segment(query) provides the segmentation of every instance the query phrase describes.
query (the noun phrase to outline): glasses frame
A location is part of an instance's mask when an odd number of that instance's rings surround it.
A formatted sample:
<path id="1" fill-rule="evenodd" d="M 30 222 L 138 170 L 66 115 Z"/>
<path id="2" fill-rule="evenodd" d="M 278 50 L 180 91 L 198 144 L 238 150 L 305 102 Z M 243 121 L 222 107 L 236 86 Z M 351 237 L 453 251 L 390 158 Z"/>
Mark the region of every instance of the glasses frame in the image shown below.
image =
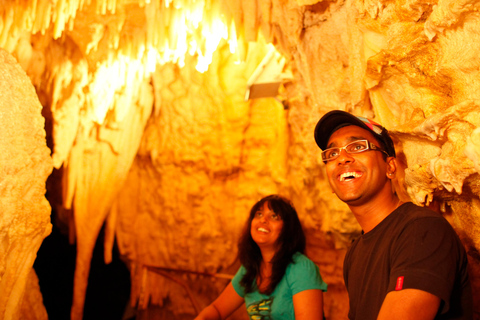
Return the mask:
<path id="1" fill-rule="evenodd" d="M 330 161 L 332 161 L 336 159 L 340 156 L 342 149 L 343 151 L 344 149 L 347 154 L 356 154 L 368 151 L 370 150 L 383 152 L 383 153 L 387 155 L 388 158 L 388 153 L 368 140 L 366 139 L 360 139 L 362 140 L 357 140 L 353 141 L 342 147 L 336 147 L 330 148 L 323 150 L 321 154 L 322 156 L 322 160 L 325 164 Z M 357 143 L 359 142 L 366 142 L 366 149 L 361 150 L 357 152 L 349 152 L 346 148 L 352 144 Z M 338 149 L 338 155 L 335 157 L 326 159 L 326 154 L 329 150 L 330 151 L 334 149 Z"/>

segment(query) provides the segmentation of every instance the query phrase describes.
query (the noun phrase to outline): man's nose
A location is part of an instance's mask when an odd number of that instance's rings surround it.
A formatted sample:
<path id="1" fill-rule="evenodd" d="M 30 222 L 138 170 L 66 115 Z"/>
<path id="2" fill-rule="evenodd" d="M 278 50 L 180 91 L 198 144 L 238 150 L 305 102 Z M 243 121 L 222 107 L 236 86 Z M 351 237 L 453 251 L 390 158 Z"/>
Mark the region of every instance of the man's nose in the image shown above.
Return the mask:
<path id="1" fill-rule="evenodd" d="M 348 153 L 345 149 L 341 149 L 339 155 L 339 157 L 337 159 L 338 162 L 343 163 L 350 162 L 354 160 L 354 159 L 351 154 Z"/>

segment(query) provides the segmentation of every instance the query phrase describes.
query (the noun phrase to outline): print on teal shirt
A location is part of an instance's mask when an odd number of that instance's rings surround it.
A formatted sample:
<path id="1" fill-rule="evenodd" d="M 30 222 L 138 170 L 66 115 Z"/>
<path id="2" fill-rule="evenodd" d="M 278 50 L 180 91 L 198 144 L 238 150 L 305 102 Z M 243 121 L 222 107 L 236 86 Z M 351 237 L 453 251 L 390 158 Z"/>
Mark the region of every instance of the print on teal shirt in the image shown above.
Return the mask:
<path id="1" fill-rule="evenodd" d="M 248 314 L 251 320 L 272 320 L 271 315 L 271 305 L 273 301 L 273 297 L 269 299 L 261 300 L 260 302 L 254 303 L 248 306 L 247 309 Z"/>

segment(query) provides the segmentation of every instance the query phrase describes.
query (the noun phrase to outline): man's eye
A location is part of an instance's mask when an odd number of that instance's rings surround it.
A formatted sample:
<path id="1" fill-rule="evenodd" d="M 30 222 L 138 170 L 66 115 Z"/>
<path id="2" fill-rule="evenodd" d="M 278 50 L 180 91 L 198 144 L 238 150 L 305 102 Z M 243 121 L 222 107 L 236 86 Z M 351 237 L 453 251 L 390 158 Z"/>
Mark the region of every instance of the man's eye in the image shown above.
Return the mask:
<path id="1" fill-rule="evenodd" d="M 362 151 L 366 149 L 365 145 L 361 143 L 353 143 L 353 144 L 349 146 L 348 150 L 351 152 L 355 152 Z"/>
<path id="2" fill-rule="evenodd" d="M 338 155 L 338 151 L 336 150 L 331 150 L 331 151 L 327 153 L 327 158 L 333 158 L 337 156 Z"/>

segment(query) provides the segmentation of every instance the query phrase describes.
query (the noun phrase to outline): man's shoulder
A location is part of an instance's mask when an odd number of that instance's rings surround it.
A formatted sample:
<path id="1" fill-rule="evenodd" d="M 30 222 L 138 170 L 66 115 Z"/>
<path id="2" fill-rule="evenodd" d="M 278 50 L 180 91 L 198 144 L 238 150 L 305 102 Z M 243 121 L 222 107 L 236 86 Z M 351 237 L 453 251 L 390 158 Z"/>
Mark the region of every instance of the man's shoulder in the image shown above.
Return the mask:
<path id="1" fill-rule="evenodd" d="M 447 223 L 449 222 L 439 213 L 426 207 L 422 207 L 410 202 L 405 203 L 397 209 L 397 215 L 400 219 L 408 221 L 426 219 L 435 219 L 433 220 L 439 219 L 440 221 L 444 221 Z"/>
<path id="2" fill-rule="evenodd" d="M 357 246 L 361 243 L 370 243 L 373 241 L 379 241 L 385 245 L 389 242 L 396 241 L 393 239 L 408 237 L 410 235 L 433 230 L 437 233 L 451 234 L 455 232 L 449 222 L 439 213 L 428 208 L 419 206 L 410 202 L 403 204 L 393 212 L 371 231 L 355 239 L 349 247 L 348 252 L 354 251 Z M 415 238 L 409 237 L 413 240 Z"/>
<path id="3" fill-rule="evenodd" d="M 442 214 L 428 208 L 419 206 L 412 203 L 406 203 L 401 206 L 396 218 L 396 223 L 391 223 L 391 228 L 395 229 L 402 234 L 409 230 L 413 233 L 431 232 L 436 234 L 445 236 L 458 237 L 453 227 Z"/>

